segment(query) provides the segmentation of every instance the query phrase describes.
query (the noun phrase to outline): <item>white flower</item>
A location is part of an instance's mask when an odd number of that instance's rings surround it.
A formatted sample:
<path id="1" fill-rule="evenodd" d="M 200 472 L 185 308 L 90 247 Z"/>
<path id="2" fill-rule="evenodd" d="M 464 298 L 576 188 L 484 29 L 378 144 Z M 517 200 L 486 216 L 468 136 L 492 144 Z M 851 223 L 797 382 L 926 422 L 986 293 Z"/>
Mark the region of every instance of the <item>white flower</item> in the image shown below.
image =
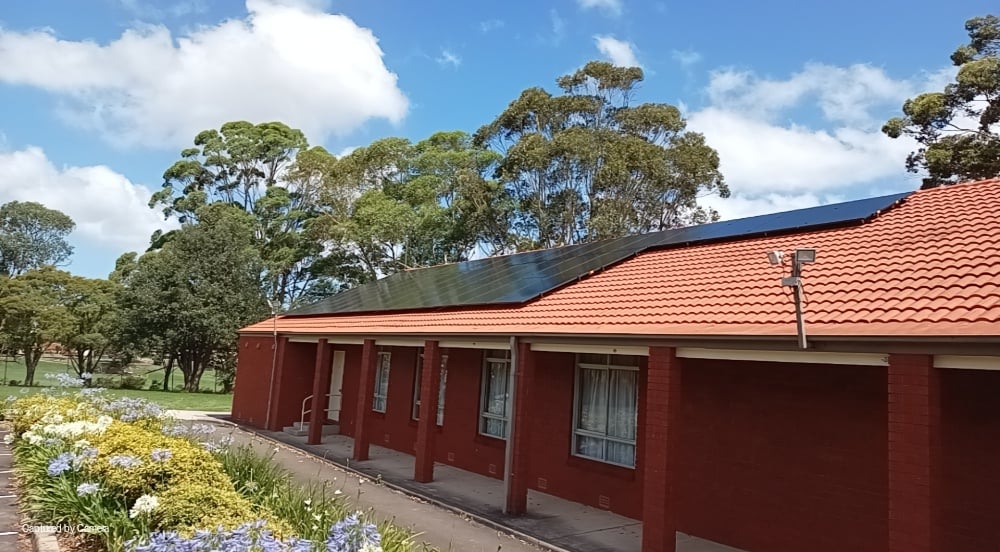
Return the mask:
<path id="1" fill-rule="evenodd" d="M 383 552 L 381 546 L 373 544 L 374 543 L 366 542 L 361 549 L 361 552 Z"/>
<path id="2" fill-rule="evenodd" d="M 343 492 L 339 489 L 336 489 L 333 494 L 336 495 L 341 495 L 342 493 Z"/>
<path id="3" fill-rule="evenodd" d="M 4 436 L 3 442 L 6 444 L 10 444 L 14 442 L 14 438 L 13 434 L 9 433 Z"/>
<path id="4" fill-rule="evenodd" d="M 97 425 L 102 427 L 102 430 L 110 426 L 113 420 L 110 416 L 104 415 L 100 415 L 97 420 Z"/>
<path id="5" fill-rule="evenodd" d="M 144 494 L 137 499 L 130 511 L 130 518 L 135 518 L 141 514 L 150 513 L 158 507 L 158 499 L 156 496 Z"/>
<path id="6" fill-rule="evenodd" d="M 75 441 L 72 445 L 74 449 L 81 449 L 89 447 L 91 445 L 90 442 L 84 439 L 82 439 Z"/>
<path id="7" fill-rule="evenodd" d="M 311 505 L 311 499 L 305 499 L 304 502 L 305 505 L 307 506 Z"/>
<path id="8" fill-rule="evenodd" d="M 23 437 L 29 444 L 34 445 L 41 443 L 44 439 L 43 437 L 29 430 L 24 433 Z"/>

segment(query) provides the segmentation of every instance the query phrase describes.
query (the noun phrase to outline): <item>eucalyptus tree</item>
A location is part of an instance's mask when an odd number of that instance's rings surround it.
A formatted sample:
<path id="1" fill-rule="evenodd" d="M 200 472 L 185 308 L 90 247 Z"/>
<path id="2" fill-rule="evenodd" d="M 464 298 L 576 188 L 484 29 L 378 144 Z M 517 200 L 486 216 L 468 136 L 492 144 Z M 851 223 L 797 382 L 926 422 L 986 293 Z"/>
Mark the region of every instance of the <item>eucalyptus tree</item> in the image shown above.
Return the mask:
<path id="1" fill-rule="evenodd" d="M 952 64 L 958 68 L 954 82 L 946 85 L 944 91 L 924 93 L 906 101 L 902 108 L 903 116 L 890 119 L 882 128 L 883 132 L 893 138 L 908 136 L 918 142 L 918 148 L 910 153 L 906 161 L 906 169 L 915 173 L 926 171 L 922 187 L 929 188 L 969 180 L 985 179 L 1000 176 L 1000 56 L 1000 19 L 995 14 L 969 19 L 964 26 L 970 38 L 969 43 L 959 47 L 951 56 Z"/>
<path id="2" fill-rule="evenodd" d="M 66 239 L 76 226 L 71 218 L 58 210 L 50 209 L 37 202 L 13 201 L 0 206 L 0 274 L 13 277 L 47 265 L 59 265 L 68 260 L 74 250 Z"/>
<path id="3" fill-rule="evenodd" d="M 713 193 L 728 198 L 729 191 L 719 170 L 719 156 L 700 133 L 686 131 L 686 123 L 676 107 L 660 103 L 633 104 L 638 84 L 644 79 L 641 68 L 616 66 L 595 60 L 572 74 L 556 79 L 561 93 L 555 95 L 537 87 L 524 90 L 495 120 L 479 129 L 474 136 L 476 145 L 492 147 L 503 156 L 495 167 L 495 176 L 507 186 L 517 205 L 512 226 L 522 248 L 557 246 L 650 231 L 716 219 L 718 214 L 697 204 L 699 196 Z"/>
<path id="4" fill-rule="evenodd" d="M 149 206 L 162 208 L 165 216 L 175 217 L 182 223 L 197 223 L 199 210 L 206 205 L 218 203 L 236 206 L 253 217 L 254 239 L 261 258 L 261 278 L 268 298 L 287 306 L 294 304 L 314 286 L 336 276 L 335 269 L 322 261 L 325 246 L 311 225 L 318 215 L 317 202 L 322 185 L 336 159 L 322 148 L 310 148 L 303 133 L 280 122 L 254 124 L 243 121 L 225 123 L 219 130 L 206 130 L 195 136 L 194 147 L 183 150 L 180 159 L 165 171 L 163 187 L 153 195 Z M 157 234 L 153 238 L 154 248 L 162 245 L 170 236 Z"/>

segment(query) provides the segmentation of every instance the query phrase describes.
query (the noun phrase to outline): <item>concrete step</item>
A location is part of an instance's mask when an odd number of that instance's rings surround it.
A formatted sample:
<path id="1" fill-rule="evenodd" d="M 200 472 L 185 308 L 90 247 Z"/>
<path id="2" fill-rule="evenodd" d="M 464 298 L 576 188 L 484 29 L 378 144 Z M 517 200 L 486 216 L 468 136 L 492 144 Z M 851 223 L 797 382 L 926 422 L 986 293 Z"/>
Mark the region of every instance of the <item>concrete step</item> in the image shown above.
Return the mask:
<path id="1" fill-rule="evenodd" d="M 283 428 L 283 431 L 288 434 L 295 436 L 307 436 L 310 424 L 307 422 L 302 423 L 298 422 L 294 422 L 292 426 L 287 426 Z M 322 435 L 332 435 L 339 434 L 339 425 L 335 424 L 324 424 L 322 428 Z"/>

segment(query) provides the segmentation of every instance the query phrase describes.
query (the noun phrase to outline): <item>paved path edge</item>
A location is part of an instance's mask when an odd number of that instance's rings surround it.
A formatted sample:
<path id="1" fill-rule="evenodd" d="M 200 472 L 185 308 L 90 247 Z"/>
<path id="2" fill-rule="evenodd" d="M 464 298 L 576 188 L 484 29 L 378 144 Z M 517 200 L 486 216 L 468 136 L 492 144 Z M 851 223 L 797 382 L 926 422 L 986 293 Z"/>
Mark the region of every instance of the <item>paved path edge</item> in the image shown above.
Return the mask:
<path id="1" fill-rule="evenodd" d="M 395 491 L 444 509 L 492 529 L 509 535 L 551 552 L 572 552 L 572 551 L 550 543 L 510 526 L 475 513 L 470 512 L 427 495 L 382 479 L 378 483 Z M 271 437 L 252 427 L 243 425 L 229 420 L 211 417 L 214 421 L 226 424 L 255 435 L 277 445 L 298 450 L 319 461 L 332 465 L 339 469 L 370 481 L 373 479 L 370 475 L 328 458 L 314 454 L 306 449 Z"/>

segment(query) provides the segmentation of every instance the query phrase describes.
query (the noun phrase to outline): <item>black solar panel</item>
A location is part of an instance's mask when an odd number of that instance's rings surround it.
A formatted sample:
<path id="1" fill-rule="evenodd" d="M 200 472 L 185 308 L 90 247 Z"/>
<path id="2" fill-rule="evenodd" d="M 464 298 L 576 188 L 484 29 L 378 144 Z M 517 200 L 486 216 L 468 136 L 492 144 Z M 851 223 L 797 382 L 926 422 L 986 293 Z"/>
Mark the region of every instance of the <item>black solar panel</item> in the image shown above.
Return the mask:
<path id="1" fill-rule="evenodd" d="M 307 315 L 410 310 L 461 306 L 517 304 L 525 302 L 647 250 L 810 230 L 861 223 L 892 207 L 910 194 L 897 194 L 766 215 L 699 225 L 603 241 L 437 266 L 398 273 L 377 281 L 330 296 L 310 305 L 290 311 L 287 315 Z"/>

